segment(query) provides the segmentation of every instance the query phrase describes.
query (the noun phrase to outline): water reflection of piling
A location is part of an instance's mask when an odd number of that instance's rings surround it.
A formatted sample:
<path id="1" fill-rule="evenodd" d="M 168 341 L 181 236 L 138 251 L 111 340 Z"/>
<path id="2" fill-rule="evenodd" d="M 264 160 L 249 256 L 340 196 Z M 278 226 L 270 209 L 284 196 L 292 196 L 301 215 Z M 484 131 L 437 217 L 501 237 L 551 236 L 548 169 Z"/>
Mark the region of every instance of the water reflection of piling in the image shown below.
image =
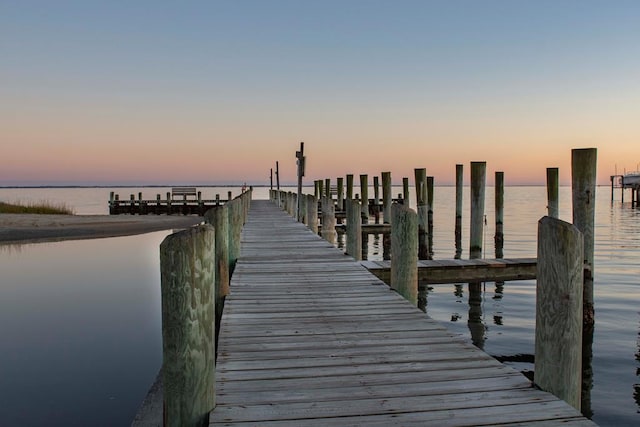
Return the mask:
<path id="1" fill-rule="evenodd" d="M 480 349 L 484 349 L 485 335 L 485 326 L 482 319 L 482 283 L 478 282 L 468 284 L 469 298 L 468 326 L 470 331 L 473 344 Z"/>

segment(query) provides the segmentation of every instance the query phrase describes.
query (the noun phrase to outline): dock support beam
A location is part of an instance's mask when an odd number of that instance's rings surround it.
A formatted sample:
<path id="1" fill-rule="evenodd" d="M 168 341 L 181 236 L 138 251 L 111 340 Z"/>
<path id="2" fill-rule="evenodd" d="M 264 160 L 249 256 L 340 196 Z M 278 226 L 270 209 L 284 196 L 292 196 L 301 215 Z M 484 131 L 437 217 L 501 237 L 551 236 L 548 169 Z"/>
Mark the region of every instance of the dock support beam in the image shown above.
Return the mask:
<path id="1" fill-rule="evenodd" d="M 418 255 L 418 221 L 417 214 L 412 210 L 406 206 L 399 204 L 392 205 L 391 240 L 391 275 L 390 286 L 411 303 L 417 307 L 418 287 L 418 272 L 417 267 Z"/>
<path id="2" fill-rule="evenodd" d="M 469 259 L 475 259 L 482 258 L 484 209 L 485 197 L 486 167 L 486 162 L 471 162 L 471 184 L 470 235 L 470 246 Z"/>

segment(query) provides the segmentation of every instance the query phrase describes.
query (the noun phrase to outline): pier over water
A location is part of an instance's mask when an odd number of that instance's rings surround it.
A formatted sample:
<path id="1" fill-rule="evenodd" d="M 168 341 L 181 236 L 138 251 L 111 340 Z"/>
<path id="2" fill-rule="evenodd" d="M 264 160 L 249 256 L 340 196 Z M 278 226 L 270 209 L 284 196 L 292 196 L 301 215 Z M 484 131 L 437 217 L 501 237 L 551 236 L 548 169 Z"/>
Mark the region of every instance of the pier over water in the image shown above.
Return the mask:
<path id="1" fill-rule="evenodd" d="M 571 406 L 548 393 L 538 390 L 520 373 L 500 363 L 428 317 L 355 261 L 290 217 L 270 201 L 253 201 L 242 233 L 241 250 L 231 281 L 231 292 L 226 298 L 220 329 L 216 367 L 216 406 L 209 416 L 211 425 L 309 426 L 476 425 L 523 423 L 527 425 L 594 425 Z"/>

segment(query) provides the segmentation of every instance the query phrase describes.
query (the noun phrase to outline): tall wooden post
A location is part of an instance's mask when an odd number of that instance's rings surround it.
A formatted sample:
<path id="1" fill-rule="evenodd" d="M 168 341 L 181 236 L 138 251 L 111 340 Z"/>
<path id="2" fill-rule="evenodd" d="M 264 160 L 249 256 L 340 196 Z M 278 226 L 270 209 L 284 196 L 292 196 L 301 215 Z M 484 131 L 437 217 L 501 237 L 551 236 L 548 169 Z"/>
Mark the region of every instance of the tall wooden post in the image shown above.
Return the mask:
<path id="1" fill-rule="evenodd" d="M 270 171 L 270 190 L 273 190 L 273 168 L 271 168 Z"/>
<path id="2" fill-rule="evenodd" d="M 555 168 L 547 168 L 547 201 L 548 216 L 555 218 L 559 218 L 559 170 L 556 166 Z"/>
<path id="3" fill-rule="evenodd" d="M 368 184 L 368 174 L 360 174 L 360 181 L 361 193 L 360 191 L 361 199 L 361 207 L 362 223 L 367 224 L 369 219 L 369 207 Z"/>
<path id="4" fill-rule="evenodd" d="M 361 251 L 362 243 L 361 216 L 361 210 L 360 203 L 356 200 L 348 199 L 345 201 L 346 205 L 346 231 L 347 237 L 346 254 L 351 256 L 357 260 L 362 260 L 362 255 Z"/>
<path id="5" fill-rule="evenodd" d="M 462 252 L 462 227 L 463 193 L 463 164 L 456 164 L 456 203 L 455 226 L 455 259 L 460 259 Z"/>
<path id="6" fill-rule="evenodd" d="M 348 200 L 352 200 L 353 198 L 354 178 L 353 174 L 347 174 L 346 177 L 347 188 L 346 191 L 346 197 Z"/>
<path id="7" fill-rule="evenodd" d="M 494 238 L 495 246 L 495 254 L 496 258 L 503 258 L 504 235 L 503 230 L 504 206 L 504 172 L 495 172 L 495 234 Z"/>
<path id="8" fill-rule="evenodd" d="M 382 172 L 382 182 L 383 204 L 383 222 L 387 224 L 391 224 L 391 217 L 392 195 L 392 187 L 391 172 Z"/>
<path id="9" fill-rule="evenodd" d="M 337 235 L 335 227 L 336 225 L 335 210 L 335 206 L 331 198 L 326 196 L 321 199 L 322 211 L 322 226 L 321 237 L 333 244 L 335 243 Z"/>
<path id="10" fill-rule="evenodd" d="M 276 161 L 276 173 L 275 171 L 276 177 L 276 187 L 278 191 L 277 194 L 277 203 L 280 208 L 282 208 L 282 203 L 280 187 L 280 180 L 279 167 L 279 163 L 280 162 Z"/>
<path id="11" fill-rule="evenodd" d="M 228 211 L 229 207 L 226 205 L 216 207 L 208 210 L 205 214 L 205 222 L 214 226 L 215 232 L 215 275 L 216 303 L 216 320 L 221 319 L 223 305 L 225 297 L 229 294 L 230 277 L 229 268 L 229 216 Z"/>
<path id="12" fill-rule="evenodd" d="M 379 177 L 374 175 L 373 180 L 374 195 L 373 200 L 373 210 L 374 214 L 375 222 L 377 225 L 379 223 L 380 211 L 379 185 Z"/>
<path id="13" fill-rule="evenodd" d="M 337 210 L 341 211 L 344 210 L 344 178 L 340 177 L 338 177 L 336 181 L 337 181 Z"/>
<path id="14" fill-rule="evenodd" d="M 330 199 L 332 198 L 331 191 L 331 182 L 330 178 L 326 178 L 328 179 L 325 179 L 325 192 L 324 196 Z"/>
<path id="15" fill-rule="evenodd" d="M 470 225 L 470 259 L 482 258 L 483 234 L 484 208 L 485 196 L 486 170 L 486 162 L 471 162 L 471 199 L 470 214 L 471 218 Z"/>
<path id="16" fill-rule="evenodd" d="M 408 207 L 412 206 L 411 205 L 410 201 L 409 188 L 409 178 L 407 177 L 403 177 L 403 203 Z"/>
<path id="17" fill-rule="evenodd" d="M 302 180 L 305 173 L 304 142 L 300 142 L 300 150 L 296 152 L 297 166 L 297 197 L 296 220 L 300 221 L 302 214 Z"/>
<path id="18" fill-rule="evenodd" d="M 580 410 L 581 395 L 582 355 L 582 317 L 583 265 L 583 235 L 575 226 L 555 218 L 545 217 L 538 222 L 538 251 L 536 305 L 535 372 L 535 383 L 542 389 L 552 393 Z"/>
<path id="19" fill-rule="evenodd" d="M 573 210 L 573 223 L 582 233 L 584 237 L 584 263 L 585 267 L 584 278 L 583 301 L 584 305 L 583 310 L 585 324 L 593 324 L 594 320 L 593 293 L 594 230 L 596 195 L 597 149 L 593 148 L 585 149 L 572 149 L 572 188 Z"/>
<path id="20" fill-rule="evenodd" d="M 418 228 L 418 255 L 419 259 L 429 259 L 428 240 L 428 215 L 427 196 L 426 173 L 426 168 L 414 168 L 416 193 Z"/>
<path id="21" fill-rule="evenodd" d="M 215 269 L 214 265 L 215 249 L 214 227 L 208 225 L 203 225 L 167 236 L 160 246 L 161 276 L 163 356 L 162 371 L 165 426 L 199 426 L 208 422 L 209 413 L 215 406 Z"/>
<path id="22" fill-rule="evenodd" d="M 434 192 L 434 176 L 427 176 L 427 220 L 428 228 L 427 226 L 428 242 L 428 259 L 432 259 L 433 255 L 433 214 Z"/>
<path id="23" fill-rule="evenodd" d="M 406 206 L 399 204 L 392 205 L 392 212 L 393 218 L 391 224 L 391 271 L 390 286 L 415 306 L 417 306 L 418 284 L 417 256 L 418 250 L 418 219 L 416 213 Z"/>
<path id="24" fill-rule="evenodd" d="M 318 233 L 318 199 L 311 195 L 306 195 L 305 199 L 306 201 L 306 223 L 313 233 L 316 234 Z"/>

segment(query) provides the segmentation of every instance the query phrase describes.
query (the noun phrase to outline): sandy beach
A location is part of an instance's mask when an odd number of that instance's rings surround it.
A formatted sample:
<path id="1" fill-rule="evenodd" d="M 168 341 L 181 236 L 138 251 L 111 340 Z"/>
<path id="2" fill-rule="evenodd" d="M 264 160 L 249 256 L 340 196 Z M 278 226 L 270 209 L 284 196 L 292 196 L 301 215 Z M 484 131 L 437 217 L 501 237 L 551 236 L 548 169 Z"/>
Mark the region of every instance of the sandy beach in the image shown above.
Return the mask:
<path id="1" fill-rule="evenodd" d="M 158 216 L 152 215 L 140 216 L 120 215 L 116 216 L 106 215 L 51 215 L 29 214 L 0 214 L 0 244 L 30 243 L 113 237 L 138 234 L 169 229 L 182 229 L 200 223 L 203 219 L 197 216 Z"/>

